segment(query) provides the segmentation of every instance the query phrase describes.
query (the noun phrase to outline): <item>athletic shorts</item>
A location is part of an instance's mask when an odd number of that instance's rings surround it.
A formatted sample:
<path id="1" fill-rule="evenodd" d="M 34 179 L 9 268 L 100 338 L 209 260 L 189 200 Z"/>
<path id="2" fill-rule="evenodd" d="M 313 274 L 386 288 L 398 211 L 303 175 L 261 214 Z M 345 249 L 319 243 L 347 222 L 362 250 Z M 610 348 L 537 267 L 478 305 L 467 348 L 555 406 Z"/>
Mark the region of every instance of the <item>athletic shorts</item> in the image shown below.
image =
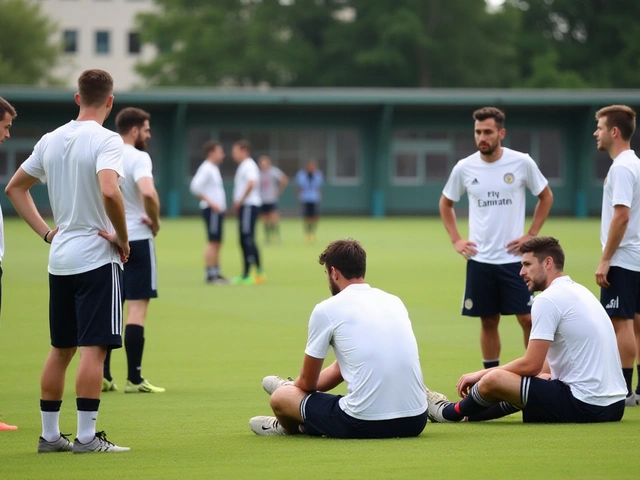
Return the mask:
<path id="1" fill-rule="evenodd" d="M 521 263 L 513 263 L 496 265 L 483 263 L 468 259 L 467 263 L 465 291 L 462 308 L 462 315 L 474 317 L 488 317 L 496 315 L 529 314 L 534 297 L 519 274 L 521 267 Z"/>
<path id="2" fill-rule="evenodd" d="M 319 213 L 319 208 L 318 203 L 314 202 L 304 202 L 302 206 L 302 213 L 303 217 L 308 218 L 310 218 L 317 217 Z"/>
<path id="3" fill-rule="evenodd" d="M 49 317 L 51 345 L 57 348 L 70 348 L 78 346 L 105 346 L 119 349 L 122 345 L 122 271 L 119 265 L 110 263 L 98 268 L 84 273 L 63 276 L 49 274 L 50 299 L 49 304 Z"/>
<path id="4" fill-rule="evenodd" d="M 223 232 L 224 212 L 217 213 L 209 207 L 201 210 L 201 213 L 204 220 L 207 234 L 208 241 L 213 242 L 221 242 L 223 237 Z"/>
<path id="5" fill-rule="evenodd" d="M 625 407 L 623 399 L 608 406 L 599 406 L 588 404 L 577 399 L 573 395 L 569 386 L 558 380 L 546 380 L 536 377 L 523 377 L 521 385 L 522 401 L 525 406 L 523 410 L 523 422 L 528 423 L 595 423 L 620 421 L 623 416 Z"/>
<path id="6" fill-rule="evenodd" d="M 602 305 L 610 317 L 619 317 L 633 320 L 635 313 L 640 313 L 640 272 L 629 270 L 621 267 L 611 266 L 607 278 L 610 284 L 608 288 L 601 288 L 600 299 Z"/>
<path id="7" fill-rule="evenodd" d="M 239 227 L 239 232 L 241 237 L 253 237 L 255 232 L 255 227 L 259 212 L 259 207 L 250 205 L 242 205 L 238 213 Z"/>
<path id="8" fill-rule="evenodd" d="M 130 241 L 130 255 L 127 263 L 124 264 L 123 281 L 124 300 L 139 300 L 144 299 L 157 298 L 157 270 L 154 243 L 153 239 Z"/>
<path id="9" fill-rule="evenodd" d="M 263 203 L 261 207 L 260 208 L 260 214 L 266 214 L 277 211 L 278 207 L 278 203 Z"/>
<path id="10" fill-rule="evenodd" d="M 306 396 L 301 403 L 300 410 L 303 421 L 304 432 L 308 435 L 315 436 L 324 436 L 332 438 L 359 439 L 415 437 L 421 434 L 427 424 L 427 411 L 417 416 L 385 420 L 372 421 L 360 420 L 350 416 L 340 408 L 339 401 L 342 396 L 319 392 L 315 392 Z"/>

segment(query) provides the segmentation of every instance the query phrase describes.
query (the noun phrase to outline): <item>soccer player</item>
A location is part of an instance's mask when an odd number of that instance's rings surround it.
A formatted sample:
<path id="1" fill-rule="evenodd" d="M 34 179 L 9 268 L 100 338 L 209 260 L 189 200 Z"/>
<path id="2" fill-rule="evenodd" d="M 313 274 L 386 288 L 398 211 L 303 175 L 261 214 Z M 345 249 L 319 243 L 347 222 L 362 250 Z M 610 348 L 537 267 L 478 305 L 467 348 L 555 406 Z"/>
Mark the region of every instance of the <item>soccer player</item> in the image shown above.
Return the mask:
<path id="1" fill-rule="evenodd" d="M 456 164 L 443 191 L 439 207 L 442 220 L 455 250 L 467 260 L 465 289 L 462 315 L 481 318 L 480 344 L 485 369 L 499 365 L 501 345 L 498 327 L 501 315 L 515 315 L 523 330 L 526 347 L 531 329 L 530 309 L 533 297 L 519 277 L 520 263 L 519 249 L 525 241 L 539 233 L 551 209 L 553 197 L 547 181 L 529 155 L 503 147 L 501 143 L 507 133 L 504 128 L 505 114 L 495 107 L 485 107 L 474 112 L 474 134 L 478 151 Z M 469 239 L 463 239 L 458 231 L 454 205 L 466 191 L 469 199 Z M 524 236 L 526 188 L 539 198 L 530 228 Z"/>
<path id="2" fill-rule="evenodd" d="M 150 298 L 157 298 L 157 272 L 154 239 L 161 227 L 159 198 L 154 185 L 151 158 L 145 151 L 150 137 L 150 114 L 138 108 L 129 107 L 120 111 L 116 117 L 116 127 L 124 143 L 123 160 L 124 175 L 127 180 L 121 189 L 123 193 L 130 244 L 130 254 L 128 262 L 124 265 L 123 280 L 123 299 L 127 305 L 127 313 L 124 337 L 125 352 L 127 357 L 128 371 L 125 393 L 164 393 L 164 388 L 155 386 L 142 377 L 142 359 L 145 342 L 144 331 Z M 104 361 L 102 391 L 116 391 L 117 387 L 111 375 L 110 366 L 111 350 Z"/>
<path id="3" fill-rule="evenodd" d="M 324 266 L 332 297 L 318 304 L 313 310 L 309 323 L 309 335 L 300 376 L 292 384 L 274 376 L 266 377 L 263 381 L 264 389 L 271 394 L 270 405 L 276 417 L 253 417 L 249 423 L 251 430 L 260 436 L 301 434 L 339 438 L 373 438 L 412 437 L 420 435 L 427 423 L 427 401 L 416 340 L 406 307 L 398 297 L 365 284 L 366 253 L 360 243 L 352 239 L 333 241 L 319 257 L 319 263 Z M 347 382 L 349 392 L 345 397 L 326 393 L 343 382 Z M 323 364 L 331 345 L 337 360 L 322 370 Z"/>
<path id="4" fill-rule="evenodd" d="M 626 391 L 624 379 L 621 371 L 614 330 L 604 309 L 592 293 L 563 273 L 565 255 L 557 240 L 550 237 L 536 237 L 525 242 L 520 249 L 522 256 L 520 274 L 531 292 L 542 291 L 535 299 L 532 309 L 533 324 L 528 346 L 524 356 L 503 366 L 463 375 L 457 383 L 457 392 L 464 399 L 456 403 L 440 399 L 429 403 L 429 416 L 434 421 L 459 421 L 466 417 L 471 421 L 491 420 L 522 410 L 524 423 L 590 423 L 619 421 L 623 417 Z"/>
<path id="5" fill-rule="evenodd" d="M 41 378 L 41 415 L 43 431 L 38 443 L 38 452 L 65 452 L 84 453 L 129 451 L 128 447 L 119 447 L 108 441 L 104 432 L 95 430 L 101 394 L 103 365 L 108 348 L 121 347 L 122 309 L 121 296 L 122 264 L 130 256 L 124 204 L 119 182 L 123 179 L 122 159 L 123 142 L 120 136 L 102 126 L 113 106 L 113 79 L 106 71 L 85 70 L 80 76 L 75 100 L 81 109 L 76 119 L 43 136 L 35 146 L 32 154 L 19 168 L 5 189 L 17 212 L 40 237 L 51 246 L 49 257 L 49 318 L 51 347 Z M 71 443 L 60 431 L 58 422 L 67 369 L 78 348 L 80 356 L 76 379 L 78 429 L 75 441 Z M 55 225 L 52 230 L 43 219 L 34 204 L 29 191 L 39 179 L 46 182 Z"/>
<path id="6" fill-rule="evenodd" d="M 319 205 L 322 198 L 322 189 L 324 182 L 324 178 L 322 173 L 318 168 L 317 162 L 313 159 L 307 162 L 305 169 L 297 172 L 296 179 L 298 198 L 302 206 L 302 212 L 304 224 L 305 238 L 307 242 L 315 241 L 317 226 L 319 215 Z"/>
<path id="7" fill-rule="evenodd" d="M 257 283 L 264 283 L 266 278 L 261 267 L 259 252 L 255 240 L 255 226 L 262 201 L 260 197 L 259 185 L 260 173 L 258 166 L 251 156 L 251 144 L 245 140 L 240 140 L 232 146 L 232 157 L 238 165 L 235 175 L 233 196 L 234 210 L 238 215 L 240 242 L 243 254 L 243 262 L 244 266 L 243 275 L 232 278 L 232 283 L 236 285 L 251 285 Z M 253 264 L 256 268 L 256 276 L 252 277 L 249 273 Z"/>
<path id="8" fill-rule="evenodd" d="M 262 201 L 262 205 L 260 211 L 260 215 L 265 231 L 265 240 L 266 244 L 270 243 L 272 234 L 278 239 L 278 243 L 281 243 L 279 227 L 278 201 L 280 196 L 289 183 L 289 179 L 283 171 L 272 165 L 271 157 L 264 155 L 259 158 L 260 176 L 260 192 Z"/>
<path id="9" fill-rule="evenodd" d="M 607 152 L 613 161 L 604 183 L 601 219 L 601 240 L 603 252 L 595 274 L 597 283 L 601 288 L 600 300 L 611 319 L 616 333 L 622 368 L 628 391 L 626 402 L 626 406 L 635 406 L 640 399 L 640 361 L 638 367 L 639 384 L 637 390 L 638 399 L 632 388 L 633 365 L 637 351 L 640 355 L 640 348 L 634 340 L 634 325 L 636 339 L 640 342 L 640 160 L 630 148 L 630 140 L 635 130 L 636 113 L 630 107 L 622 105 L 613 105 L 599 110 L 596 114 L 597 127 L 594 133 L 598 150 Z"/>
<path id="10" fill-rule="evenodd" d="M 223 227 L 226 208 L 226 196 L 222 177 L 220 173 L 219 165 L 223 162 L 225 154 L 222 144 L 215 141 L 206 141 L 203 147 L 206 158 L 198 169 L 190 184 L 190 190 L 193 195 L 200 199 L 199 205 L 205 225 L 208 240 L 204 252 L 206 282 L 216 284 L 225 284 L 229 283 L 227 279 L 221 275 L 219 256 L 223 235 Z"/>
<path id="11" fill-rule="evenodd" d="M 0 97 L 0 144 L 9 139 L 10 137 L 10 129 L 17 114 L 13 106 L 7 101 L 4 98 Z M 4 231 L 2 211 L 0 207 L 0 308 L 1 310 L 2 296 L 2 288 L 1 281 L 3 272 L 1 266 L 4 253 Z M 0 431 L 10 431 L 17 430 L 18 426 L 10 425 L 0 422 Z"/>

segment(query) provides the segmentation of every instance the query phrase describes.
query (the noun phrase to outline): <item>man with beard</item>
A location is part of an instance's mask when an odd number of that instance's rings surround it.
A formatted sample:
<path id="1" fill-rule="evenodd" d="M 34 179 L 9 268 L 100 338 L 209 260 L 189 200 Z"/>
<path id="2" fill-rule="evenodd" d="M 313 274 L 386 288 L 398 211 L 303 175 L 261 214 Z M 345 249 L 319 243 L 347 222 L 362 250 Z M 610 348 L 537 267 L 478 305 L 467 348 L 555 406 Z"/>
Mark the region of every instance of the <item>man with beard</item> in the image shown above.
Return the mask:
<path id="1" fill-rule="evenodd" d="M 501 315 L 515 315 L 523 330 L 525 347 L 528 342 L 531 325 L 530 311 L 533 297 L 519 277 L 520 263 L 519 250 L 523 243 L 539 233 L 551 209 L 553 197 L 547 181 L 530 155 L 501 146 L 506 134 L 504 127 L 505 114 L 495 107 L 486 107 L 473 112 L 475 122 L 474 133 L 478 151 L 456 164 L 443 191 L 439 207 L 441 217 L 454 248 L 467 261 L 465 290 L 462 311 L 462 315 L 481 318 L 480 344 L 485 368 L 498 367 L 501 347 L 498 327 Z M 457 227 L 454 205 L 466 191 L 469 199 L 469 240 L 462 238 Z M 529 230 L 523 236 L 524 230 L 527 188 L 539 198 Z"/>
<path id="2" fill-rule="evenodd" d="M 125 205 L 127 226 L 129 233 L 131 253 L 123 274 L 123 300 L 127 305 L 126 325 L 124 335 L 125 352 L 127 357 L 128 371 L 125 393 L 162 393 L 165 389 L 153 385 L 141 375 L 144 344 L 144 329 L 150 298 L 157 298 L 157 274 L 154 239 L 161 227 L 159 215 L 160 204 L 153 180 L 151 157 L 146 153 L 146 142 L 151 136 L 150 132 L 149 113 L 137 108 L 129 107 L 120 111 L 116 117 L 116 127 L 124 142 L 123 161 L 124 174 L 127 181 L 122 187 Z M 115 391 L 117 387 L 110 373 L 110 350 L 104 362 L 102 391 Z"/>
<path id="3" fill-rule="evenodd" d="M 464 399 L 456 403 L 441 399 L 429 400 L 429 418 L 436 422 L 473 421 L 491 420 L 522 410 L 524 423 L 591 423 L 619 421 L 623 417 L 626 391 L 613 328 L 606 312 L 592 293 L 563 273 L 565 255 L 558 241 L 550 237 L 537 237 L 526 241 L 521 247 L 522 258 L 520 274 L 531 292 L 542 291 L 535 299 L 532 309 L 532 331 L 525 355 L 501 367 L 483 370 L 462 376 L 457 385 L 458 394 Z"/>
<path id="4" fill-rule="evenodd" d="M 260 416 L 252 418 L 249 423 L 251 430 L 258 435 L 266 436 L 302 434 L 338 438 L 385 438 L 418 436 L 424 429 L 427 419 L 427 401 L 416 340 L 406 307 L 398 297 L 365 284 L 366 254 L 360 243 L 352 239 L 333 241 L 319 257 L 319 263 L 324 266 L 332 297 L 315 306 L 309 322 L 309 334 L 300 376 L 293 382 L 273 376 L 264 378 L 263 387 L 271 396 L 270 405 L 276 417 Z M 348 384 L 348 394 L 343 396 L 326 393 L 344 381 Z M 331 345 L 337 360 L 322 370 L 322 366 Z"/>

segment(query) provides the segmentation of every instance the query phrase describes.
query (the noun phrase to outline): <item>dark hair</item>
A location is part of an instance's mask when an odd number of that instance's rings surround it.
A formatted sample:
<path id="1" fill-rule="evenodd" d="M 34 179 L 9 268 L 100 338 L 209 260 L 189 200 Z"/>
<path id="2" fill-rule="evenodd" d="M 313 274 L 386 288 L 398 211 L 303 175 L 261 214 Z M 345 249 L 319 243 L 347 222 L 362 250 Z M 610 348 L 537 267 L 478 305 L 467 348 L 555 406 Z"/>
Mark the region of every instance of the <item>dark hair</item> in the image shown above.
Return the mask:
<path id="1" fill-rule="evenodd" d="M 4 98 L 0 97 L 0 119 L 4 119 L 4 118 L 7 113 L 14 119 L 17 115 L 15 108 L 6 100 Z"/>
<path id="2" fill-rule="evenodd" d="M 337 240 L 329 244 L 325 250 L 319 255 L 319 263 L 324 266 L 329 270 L 332 266 L 341 273 L 345 279 L 351 279 L 364 278 L 366 271 L 366 252 L 360 243 L 356 240 L 349 238 L 350 239 Z"/>
<path id="3" fill-rule="evenodd" d="M 81 100 L 81 106 L 89 106 L 98 107 L 102 106 L 113 93 L 113 78 L 109 73 L 103 70 L 95 69 L 90 69 L 83 72 L 78 79 L 78 90 Z"/>
<path id="4" fill-rule="evenodd" d="M 249 153 L 251 152 L 251 145 L 249 141 L 244 139 L 235 142 L 234 145 L 235 146 Z"/>
<path id="5" fill-rule="evenodd" d="M 205 155 L 207 155 L 212 151 L 223 145 L 220 142 L 216 141 L 208 141 L 203 144 L 203 151 Z"/>
<path id="6" fill-rule="evenodd" d="M 473 119 L 477 121 L 483 121 L 490 118 L 493 118 L 495 122 L 498 129 L 503 129 L 506 117 L 503 111 L 495 107 L 484 107 L 477 110 L 473 112 Z"/>
<path id="7" fill-rule="evenodd" d="M 561 271 L 564 269 L 565 256 L 564 252 L 557 239 L 550 237 L 540 236 L 542 237 L 534 237 L 528 240 L 520 247 L 520 251 L 522 254 L 531 252 L 538 261 L 541 262 L 548 257 L 552 258 L 557 269 Z"/>
<path id="8" fill-rule="evenodd" d="M 631 108 L 625 105 L 612 105 L 603 108 L 597 111 L 595 116 L 597 120 L 605 116 L 607 127 L 610 131 L 613 127 L 617 127 L 620 131 L 621 138 L 625 141 L 629 141 L 634 134 L 636 123 L 636 112 Z"/>
<path id="9" fill-rule="evenodd" d="M 116 117 L 115 122 L 118 133 L 122 135 L 127 134 L 135 127 L 142 128 L 145 122 L 149 120 L 151 116 L 149 113 L 141 109 L 133 107 L 127 107 L 119 112 Z"/>

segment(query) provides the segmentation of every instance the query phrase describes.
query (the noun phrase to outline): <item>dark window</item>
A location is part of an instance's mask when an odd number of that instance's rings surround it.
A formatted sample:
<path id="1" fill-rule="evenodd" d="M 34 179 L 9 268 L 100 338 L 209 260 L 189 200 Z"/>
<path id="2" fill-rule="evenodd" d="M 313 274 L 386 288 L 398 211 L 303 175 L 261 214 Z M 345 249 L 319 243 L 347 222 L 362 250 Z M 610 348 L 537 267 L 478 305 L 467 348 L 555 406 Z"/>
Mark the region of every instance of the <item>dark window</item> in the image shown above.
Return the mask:
<path id="1" fill-rule="evenodd" d="M 63 51 L 66 53 L 76 53 L 78 50 L 78 34 L 77 30 L 63 30 Z"/>
<path id="2" fill-rule="evenodd" d="M 335 160 L 336 162 L 334 175 L 336 179 L 357 179 L 358 175 L 358 163 L 359 141 L 358 131 L 348 130 L 336 132 L 336 155 Z"/>
<path id="3" fill-rule="evenodd" d="M 0 151 L 0 177 L 4 177 L 8 175 L 9 171 L 9 162 L 8 153 L 5 151 Z"/>
<path id="4" fill-rule="evenodd" d="M 514 130 L 512 131 L 508 131 L 505 144 L 510 148 L 517 151 L 533 155 L 532 140 L 532 134 L 527 131 Z"/>
<path id="5" fill-rule="evenodd" d="M 426 167 L 426 178 L 429 180 L 446 180 L 449 174 L 448 167 L 448 159 L 449 155 L 445 153 L 428 153 L 425 155 Z"/>
<path id="6" fill-rule="evenodd" d="M 561 166 L 563 150 L 562 135 L 560 131 L 556 130 L 544 130 L 539 132 L 538 137 L 538 149 L 535 160 L 537 161 L 543 175 L 548 179 L 558 179 L 562 177 L 562 170 Z"/>
<path id="7" fill-rule="evenodd" d="M 106 54 L 110 53 L 110 31 L 96 31 L 95 38 L 96 43 L 95 44 L 95 52 L 99 54 Z"/>
<path id="8" fill-rule="evenodd" d="M 394 160 L 394 177 L 398 180 L 418 180 L 418 154 L 411 152 L 402 152 L 396 154 Z"/>
<path id="9" fill-rule="evenodd" d="M 195 175 L 198 168 L 204 160 L 205 156 L 202 147 L 206 141 L 211 140 L 211 134 L 210 129 L 205 127 L 206 128 L 191 128 L 188 133 L 189 173 L 191 176 Z"/>
<path id="10" fill-rule="evenodd" d="M 467 131 L 459 131 L 454 134 L 454 150 L 455 162 L 464 158 L 472 154 L 477 151 L 477 148 L 472 130 Z"/>
<path id="11" fill-rule="evenodd" d="M 131 54 L 137 54 L 141 53 L 141 43 L 140 34 L 137 32 L 130 32 L 128 35 L 128 52 Z"/>
<path id="12" fill-rule="evenodd" d="M 225 156 L 223 163 L 220 166 L 221 175 L 226 178 L 232 178 L 235 173 L 237 166 L 233 159 L 231 152 L 234 143 L 238 141 L 246 138 L 243 134 L 243 132 L 238 130 L 220 130 L 218 140 L 223 145 Z"/>

